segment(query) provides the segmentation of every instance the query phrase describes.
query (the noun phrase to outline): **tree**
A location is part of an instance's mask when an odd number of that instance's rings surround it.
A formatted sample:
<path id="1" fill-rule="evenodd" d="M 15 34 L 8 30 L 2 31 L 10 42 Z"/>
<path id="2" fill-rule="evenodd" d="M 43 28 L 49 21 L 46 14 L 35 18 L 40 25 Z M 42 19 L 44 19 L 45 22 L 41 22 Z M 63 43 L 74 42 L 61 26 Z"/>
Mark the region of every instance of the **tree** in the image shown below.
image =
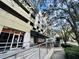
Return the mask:
<path id="1" fill-rule="evenodd" d="M 48 13 L 51 15 L 53 15 L 51 16 L 55 19 L 53 20 L 62 19 L 60 20 L 66 19 L 69 24 L 71 25 L 72 29 L 72 30 L 74 33 L 76 37 L 74 38 L 78 43 L 79 45 L 79 35 L 77 29 L 78 29 L 76 24 L 76 20 L 77 22 L 79 18 L 78 14 L 79 15 L 78 11 L 79 9 L 79 1 L 71 0 L 54 0 L 53 4 L 52 2 L 53 5 L 49 6 Z M 54 17 L 52 16 L 54 15 L 53 14 L 57 16 Z M 49 7 L 54 7 L 52 9 Z M 54 14 L 55 11 L 57 13 Z M 52 20 L 54 19 L 50 19 Z M 52 10 L 52 11 L 51 12 L 51 10 Z M 59 12 L 60 11 L 62 12 Z"/>
<path id="2" fill-rule="evenodd" d="M 66 0 L 64 0 L 65 4 L 67 7 L 68 8 L 67 12 L 69 15 L 71 17 L 66 20 L 70 23 L 70 24 L 72 28 L 72 30 L 75 34 L 76 37 L 75 38 L 79 45 L 79 35 L 77 29 L 76 20 L 77 22 L 79 18 L 78 14 L 78 10 L 77 12 L 78 8 L 76 5 L 78 5 L 77 2 L 76 2 L 72 0 L 69 1 L 69 2 Z"/>
<path id="3" fill-rule="evenodd" d="M 61 34 L 63 36 L 61 36 L 65 44 L 67 44 L 65 43 L 69 40 L 70 34 L 71 29 L 69 25 L 66 24 L 62 25 L 61 32 Z"/>

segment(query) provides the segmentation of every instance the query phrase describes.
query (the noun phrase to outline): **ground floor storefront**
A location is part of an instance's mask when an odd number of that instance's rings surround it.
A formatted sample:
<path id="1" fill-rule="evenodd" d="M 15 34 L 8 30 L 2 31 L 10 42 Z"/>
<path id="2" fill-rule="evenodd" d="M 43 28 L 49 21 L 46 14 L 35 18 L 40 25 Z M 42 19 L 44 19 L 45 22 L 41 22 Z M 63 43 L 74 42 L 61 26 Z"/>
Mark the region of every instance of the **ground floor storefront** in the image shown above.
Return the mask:
<path id="1" fill-rule="evenodd" d="M 7 50 L 11 49 L 9 50 L 16 48 L 22 47 L 23 43 L 24 33 L 26 33 L 18 30 L 17 30 L 7 27 L 4 26 L 0 34 L 0 51 L 5 50 L 9 49 Z"/>
<path id="2" fill-rule="evenodd" d="M 19 48 L 28 48 L 33 46 L 39 44 L 46 42 L 46 37 L 41 34 L 40 34 L 37 32 L 32 32 L 34 33 L 30 32 L 25 32 L 18 30 L 8 27 L 4 26 L 1 31 L 0 34 L 0 52 L 3 51 L 7 51 Z M 31 36 L 31 34 L 32 34 L 32 35 Z"/>

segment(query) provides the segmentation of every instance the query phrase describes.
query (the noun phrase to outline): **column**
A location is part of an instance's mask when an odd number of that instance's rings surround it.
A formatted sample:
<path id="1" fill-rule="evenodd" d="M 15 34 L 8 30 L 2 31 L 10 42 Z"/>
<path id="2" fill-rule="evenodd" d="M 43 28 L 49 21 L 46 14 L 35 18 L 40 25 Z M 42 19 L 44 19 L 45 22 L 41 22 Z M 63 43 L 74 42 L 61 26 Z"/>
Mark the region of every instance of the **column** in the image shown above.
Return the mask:
<path id="1" fill-rule="evenodd" d="M 2 31 L 3 27 L 4 26 L 0 25 L 0 34 Z"/>
<path id="2" fill-rule="evenodd" d="M 26 32 L 24 36 L 23 43 L 23 47 L 25 48 L 29 48 L 30 46 L 30 32 Z"/>

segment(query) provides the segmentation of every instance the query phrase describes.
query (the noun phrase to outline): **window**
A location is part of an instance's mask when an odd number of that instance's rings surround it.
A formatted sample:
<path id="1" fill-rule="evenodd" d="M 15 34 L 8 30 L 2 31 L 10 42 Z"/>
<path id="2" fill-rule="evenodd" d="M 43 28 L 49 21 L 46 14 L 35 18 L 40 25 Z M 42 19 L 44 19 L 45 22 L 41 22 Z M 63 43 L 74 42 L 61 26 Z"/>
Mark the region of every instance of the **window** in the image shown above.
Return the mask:
<path id="1" fill-rule="evenodd" d="M 37 28 L 38 29 L 39 29 L 38 25 Z"/>
<path id="2" fill-rule="evenodd" d="M 7 49 L 11 49 L 10 48 L 12 42 L 13 34 L 10 34 L 6 47 L 7 46 L 9 46 L 5 48 Z"/>
<path id="3" fill-rule="evenodd" d="M 40 23 L 40 21 L 37 22 Z"/>
<path id="4" fill-rule="evenodd" d="M 40 30 L 43 32 L 43 29 Z"/>
<path id="5" fill-rule="evenodd" d="M 33 30 L 35 30 L 37 29 L 33 27 Z"/>
<path id="6" fill-rule="evenodd" d="M 34 20 L 35 18 L 34 14 L 31 14 L 31 16 Z"/>
<path id="7" fill-rule="evenodd" d="M 18 47 L 22 47 L 23 43 L 23 40 L 24 36 L 22 35 L 20 35 L 19 44 L 18 42 Z"/>
<path id="8" fill-rule="evenodd" d="M 10 36 L 8 42 L 12 42 L 13 34 L 10 34 Z"/>
<path id="9" fill-rule="evenodd" d="M 31 26 L 35 26 L 34 25 L 31 21 L 30 24 Z"/>
<path id="10" fill-rule="evenodd" d="M 7 33 L 1 32 L 0 37 L 0 51 L 3 51 L 5 47 L 8 37 L 9 33 Z"/>
<path id="11" fill-rule="evenodd" d="M 7 40 L 9 33 L 7 33 L 1 32 L 0 37 L 0 42 L 7 42 Z"/>
<path id="12" fill-rule="evenodd" d="M 12 48 L 15 48 L 17 46 L 18 36 L 19 35 L 15 35 L 13 42 Z"/>
<path id="13" fill-rule="evenodd" d="M 40 30 L 37 31 L 40 32 Z"/>

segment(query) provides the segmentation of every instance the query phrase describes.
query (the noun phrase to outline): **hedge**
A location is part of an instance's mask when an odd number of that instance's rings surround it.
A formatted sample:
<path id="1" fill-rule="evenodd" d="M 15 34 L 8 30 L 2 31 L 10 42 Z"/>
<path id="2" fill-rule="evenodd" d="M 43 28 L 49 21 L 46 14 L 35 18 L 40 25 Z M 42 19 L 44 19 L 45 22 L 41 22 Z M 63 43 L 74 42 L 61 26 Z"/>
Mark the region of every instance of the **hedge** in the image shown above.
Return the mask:
<path id="1" fill-rule="evenodd" d="M 79 59 L 79 46 L 70 45 L 70 48 L 69 46 L 65 48 L 64 47 L 65 53 L 65 55 L 66 59 Z"/>
<path id="2" fill-rule="evenodd" d="M 61 45 L 63 48 L 72 47 L 72 45 L 68 44 L 61 44 Z"/>

